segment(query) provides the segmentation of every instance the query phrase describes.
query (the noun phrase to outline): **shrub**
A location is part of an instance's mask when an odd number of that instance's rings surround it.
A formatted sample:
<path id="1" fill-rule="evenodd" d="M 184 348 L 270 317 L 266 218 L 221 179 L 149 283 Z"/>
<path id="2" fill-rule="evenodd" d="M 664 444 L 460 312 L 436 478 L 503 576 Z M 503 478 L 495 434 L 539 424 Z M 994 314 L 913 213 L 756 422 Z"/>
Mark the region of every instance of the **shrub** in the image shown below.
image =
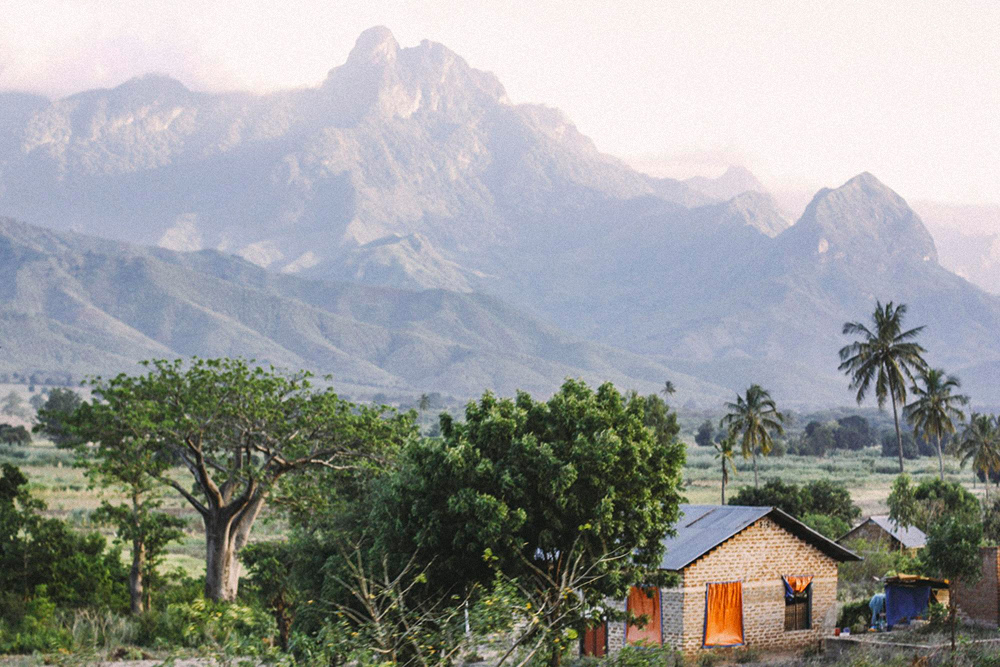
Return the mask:
<path id="1" fill-rule="evenodd" d="M 852 632 L 859 625 L 866 629 L 871 626 L 871 612 L 868 599 L 862 599 L 846 603 L 841 609 L 837 622 L 837 627 L 843 628 L 848 627 L 852 628 Z"/>

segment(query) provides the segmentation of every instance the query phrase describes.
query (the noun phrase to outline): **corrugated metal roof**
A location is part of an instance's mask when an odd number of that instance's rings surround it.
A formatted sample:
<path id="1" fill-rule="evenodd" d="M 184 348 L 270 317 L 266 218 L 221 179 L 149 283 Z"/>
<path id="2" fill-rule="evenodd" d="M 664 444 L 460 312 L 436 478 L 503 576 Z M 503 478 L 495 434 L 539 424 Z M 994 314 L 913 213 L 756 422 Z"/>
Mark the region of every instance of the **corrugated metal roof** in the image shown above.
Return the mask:
<path id="1" fill-rule="evenodd" d="M 766 515 L 771 511 L 772 507 L 762 507 L 719 505 L 685 505 L 680 506 L 681 516 L 675 528 L 677 535 L 663 539 L 666 550 L 661 566 L 662 569 L 679 570 Z"/>
<path id="2" fill-rule="evenodd" d="M 690 505 L 684 504 L 680 506 L 681 516 L 675 528 L 676 534 L 663 540 L 666 551 L 660 568 L 674 571 L 682 569 L 708 552 L 765 516 L 769 516 L 785 529 L 839 560 L 860 560 L 855 554 L 809 528 L 781 510 L 767 506 L 763 507 L 722 505 Z"/>
<path id="3" fill-rule="evenodd" d="M 926 546 L 926 536 L 924 532 L 915 527 L 901 528 L 896 526 L 887 515 L 881 515 L 877 516 L 872 516 L 868 519 L 887 532 L 900 542 L 905 548 L 920 548 Z"/>

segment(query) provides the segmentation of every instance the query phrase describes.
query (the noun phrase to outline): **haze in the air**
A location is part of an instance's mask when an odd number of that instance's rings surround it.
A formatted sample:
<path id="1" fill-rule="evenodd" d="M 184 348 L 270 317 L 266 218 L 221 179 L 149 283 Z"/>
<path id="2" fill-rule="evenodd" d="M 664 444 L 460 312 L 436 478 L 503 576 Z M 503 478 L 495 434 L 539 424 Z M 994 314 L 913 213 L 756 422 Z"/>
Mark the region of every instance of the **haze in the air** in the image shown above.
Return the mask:
<path id="1" fill-rule="evenodd" d="M 330 68 L 343 62 L 359 32 L 373 25 L 387 24 L 403 46 L 429 39 L 447 44 L 476 67 L 496 72 L 514 102 L 531 101 L 559 107 L 603 150 L 624 157 L 644 169 L 669 176 L 718 175 L 728 163 L 744 163 L 774 189 L 835 185 L 863 170 L 872 171 L 908 198 L 971 203 L 1000 202 L 997 180 L 1000 167 L 1000 4 L 989 2 L 668 2 L 662 0 L 461 2 L 442 0 L 379 2 L 309 0 L 152 3 L 132 0 L 1 0 L 0 13 L 0 90 L 27 90 L 57 97 L 96 87 L 110 87 L 149 71 L 165 72 L 197 90 L 253 89 L 260 91 L 319 83 Z"/>

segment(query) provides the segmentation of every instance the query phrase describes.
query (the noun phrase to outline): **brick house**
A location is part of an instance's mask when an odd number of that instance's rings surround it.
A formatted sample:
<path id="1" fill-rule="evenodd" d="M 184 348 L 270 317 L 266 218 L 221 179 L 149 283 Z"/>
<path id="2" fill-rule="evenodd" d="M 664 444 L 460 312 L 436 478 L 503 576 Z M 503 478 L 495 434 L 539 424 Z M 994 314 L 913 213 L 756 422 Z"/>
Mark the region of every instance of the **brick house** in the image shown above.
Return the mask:
<path id="1" fill-rule="evenodd" d="M 668 645 L 689 655 L 706 650 L 745 645 L 763 649 L 795 649 L 817 644 L 836 624 L 837 569 L 839 562 L 861 560 L 854 553 L 814 531 L 781 510 L 771 507 L 681 505 L 681 517 L 676 527 L 676 535 L 665 539 L 666 552 L 661 567 L 680 576 L 677 587 L 658 589 L 633 587 L 627 600 L 619 602 L 619 608 L 650 619 L 643 627 L 629 626 L 624 622 L 607 623 L 586 633 L 580 646 L 584 654 L 599 655 L 619 650 L 624 644 Z"/>
<path id="2" fill-rule="evenodd" d="M 984 626 L 995 628 L 1000 624 L 1000 547 L 980 547 L 982 566 L 980 581 L 973 585 L 967 585 L 959 581 L 955 582 L 952 589 L 959 615 L 967 621 Z"/>
<path id="3" fill-rule="evenodd" d="M 916 527 L 901 528 L 896 526 L 886 514 L 885 515 L 871 516 L 864 520 L 856 527 L 837 540 L 840 545 L 848 546 L 851 542 L 861 539 L 871 542 L 887 544 L 891 550 L 907 551 L 910 555 L 915 555 L 917 551 L 926 545 L 926 535 Z"/>

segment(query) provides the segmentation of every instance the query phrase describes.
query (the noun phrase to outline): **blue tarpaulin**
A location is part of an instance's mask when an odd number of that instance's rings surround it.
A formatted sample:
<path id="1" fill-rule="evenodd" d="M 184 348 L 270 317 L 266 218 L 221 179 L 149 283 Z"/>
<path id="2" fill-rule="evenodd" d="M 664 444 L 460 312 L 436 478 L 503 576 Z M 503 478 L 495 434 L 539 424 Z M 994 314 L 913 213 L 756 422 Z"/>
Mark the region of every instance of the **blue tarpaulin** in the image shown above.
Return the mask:
<path id="1" fill-rule="evenodd" d="M 905 586 L 887 585 L 885 589 L 886 597 L 886 617 L 887 625 L 891 628 L 899 623 L 913 619 L 923 614 L 928 608 L 931 589 L 930 585 L 924 586 Z"/>

